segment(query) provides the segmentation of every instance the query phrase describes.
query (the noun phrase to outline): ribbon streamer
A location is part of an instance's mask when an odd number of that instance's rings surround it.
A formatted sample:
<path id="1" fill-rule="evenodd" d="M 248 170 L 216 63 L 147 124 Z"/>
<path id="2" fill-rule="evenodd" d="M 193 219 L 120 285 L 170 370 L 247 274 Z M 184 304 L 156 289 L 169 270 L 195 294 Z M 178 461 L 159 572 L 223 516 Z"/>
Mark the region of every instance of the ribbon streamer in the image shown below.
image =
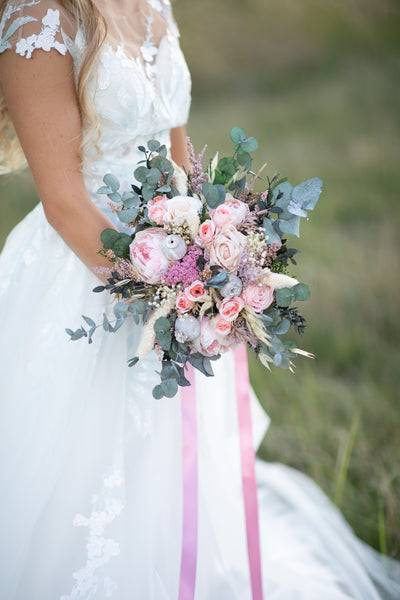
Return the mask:
<path id="1" fill-rule="evenodd" d="M 239 429 L 242 478 L 242 485 L 244 500 L 248 552 L 252 594 L 253 600 L 263 600 L 259 529 L 257 489 L 255 470 L 255 454 L 253 442 L 251 413 L 250 386 L 247 357 L 246 346 L 242 345 L 235 350 L 235 373 L 236 395 Z"/>
<path id="2" fill-rule="evenodd" d="M 179 600 L 193 600 L 195 593 L 197 558 L 198 512 L 198 458 L 197 435 L 196 398 L 194 369 L 190 364 L 185 375 L 191 385 L 181 389 L 182 434 L 183 456 L 183 519 L 182 542 L 179 594 Z"/>
<path id="3" fill-rule="evenodd" d="M 190 365 L 186 376 L 191 385 L 181 389 L 183 464 L 183 520 L 181 562 L 179 589 L 179 600 L 194 600 L 196 577 L 198 534 L 198 455 L 197 432 L 196 400 L 194 368 Z M 255 453 L 253 443 L 251 414 L 250 387 L 246 349 L 243 344 L 235 352 L 235 377 L 240 446 L 241 466 L 248 553 L 252 595 L 253 600 L 263 600 L 259 529 L 257 490 L 255 471 Z"/>

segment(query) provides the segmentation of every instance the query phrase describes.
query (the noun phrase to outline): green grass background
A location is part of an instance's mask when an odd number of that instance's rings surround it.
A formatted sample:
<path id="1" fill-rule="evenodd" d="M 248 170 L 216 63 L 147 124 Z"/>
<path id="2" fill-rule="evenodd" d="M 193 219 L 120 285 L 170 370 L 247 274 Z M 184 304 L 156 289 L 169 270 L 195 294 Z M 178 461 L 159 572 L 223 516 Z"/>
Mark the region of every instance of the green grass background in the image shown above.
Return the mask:
<path id="1" fill-rule="evenodd" d="M 400 35 L 400 6 L 397 0 L 210 0 L 175 0 L 175 13 L 181 32 L 181 42 L 193 77 L 193 105 L 188 130 L 198 151 L 208 142 L 210 156 L 215 150 L 230 151 L 228 132 L 232 125 L 240 125 L 259 139 L 260 149 L 255 155 L 256 166 L 268 161 L 268 174 L 280 170 L 294 184 L 314 175 L 324 178 L 324 193 L 309 222 L 302 222 L 298 267 L 293 270 L 298 278 L 310 284 L 313 297 L 302 307 L 309 326 L 298 345 L 316 354 L 316 360 L 298 359 L 295 375 L 275 369 L 271 374 L 252 359 L 250 364 L 253 386 L 273 421 L 259 452 L 267 460 L 285 462 L 310 474 L 343 511 L 349 522 L 362 539 L 392 556 L 400 558 L 400 419 L 399 396 L 400 381 L 399 322 L 399 256 L 400 118 L 399 107 Z M 0 178 L 0 247 L 12 226 L 20 220 L 37 201 L 29 175 L 20 180 Z"/>

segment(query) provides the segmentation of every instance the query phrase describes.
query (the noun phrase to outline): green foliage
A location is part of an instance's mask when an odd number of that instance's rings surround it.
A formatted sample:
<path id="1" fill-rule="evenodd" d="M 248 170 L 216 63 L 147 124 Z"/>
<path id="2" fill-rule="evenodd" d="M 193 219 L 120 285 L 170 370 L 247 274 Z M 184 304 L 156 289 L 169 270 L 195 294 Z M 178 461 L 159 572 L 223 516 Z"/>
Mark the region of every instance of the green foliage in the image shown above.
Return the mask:
<path id="1" fill-rule="evenodd" d="M 210 208 L 215 209 L 224 202 L 226 195 L 226 191 L 224 185 L 218 184 L 212 184 L 208 182 L 204 182 L 202 185 L 202 191 L 207 203 Z"/>
<path id="2" fill-rule="evenodd" d="M 308 286 L 304 283 L 300 283 L 291 288 L 282 288 L 275 291 L 275 296 L 277 305 L 284 308 L 288 307 L 292 301 L 303 301 L 307 300 L 310 296 L 310 291 Z"/>

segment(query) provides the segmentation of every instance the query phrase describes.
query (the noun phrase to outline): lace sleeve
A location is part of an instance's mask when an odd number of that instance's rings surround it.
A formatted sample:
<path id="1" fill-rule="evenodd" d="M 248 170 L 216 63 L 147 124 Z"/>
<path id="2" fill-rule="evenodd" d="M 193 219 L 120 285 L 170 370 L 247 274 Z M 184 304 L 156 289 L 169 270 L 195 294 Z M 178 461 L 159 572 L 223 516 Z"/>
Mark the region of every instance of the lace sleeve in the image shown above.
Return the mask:
<path id="1" fill-rule="evenodd" d="M 47 52 L 54 49 L 64 56 L 69 49 L 71 40 L 74 36 L 74 24 L 71 19 L 56 0 L 33 0 L 29 1 L 11 0 L 6 5 L 0 23 L 0 53 L 12 49 L 18 54 L 29 59 L 35 50 L 41 49 Z"/>

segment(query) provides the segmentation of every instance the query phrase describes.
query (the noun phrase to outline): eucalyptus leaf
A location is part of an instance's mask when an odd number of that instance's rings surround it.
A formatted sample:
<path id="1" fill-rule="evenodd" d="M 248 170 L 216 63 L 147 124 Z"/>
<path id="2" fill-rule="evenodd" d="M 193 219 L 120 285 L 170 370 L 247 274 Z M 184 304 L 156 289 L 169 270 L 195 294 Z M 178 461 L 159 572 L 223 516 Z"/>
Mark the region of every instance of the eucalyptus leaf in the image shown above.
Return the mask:
<path id="1" fill-rule="evenodd" d="M 96 193 L 99 194 L 109 194 L 113 192 L 113 191 L 110 187 L 106 186 L 101 186 L 97 191 Z"/>
<path id="2" fill-rule="evenodd" d="M 118 217 L 120 221 L 124 223 L 128 223 L 133 222 L 137 218 L 138 212 L 138 208 L 129 208 L 118 212 Z"/>
<path id="3" fill-rule="evenodd" d="M 114 192 L 107 194 L 108 197 L 112 202 L 117 203 L 121 202 L 121 195 L 117 192 Z"/>
<path id="4" fill-rule="evenodd" d="M 108 186 L 112 191 L 112 192 L 116 192 L 120 187 L 120 184 L 118 178 L 113 175 L 109 173 L 103 177 L 103 181 L 107 187 Z"/>
<path id="5" fill-rule="evenodd" d="M 128 310 L 128 305 L 124 302 L 119 302 L 114 305 L 113 310 L 114 314 L 117 318 L 125 318 L 127 314 Z"/>
<path id="6" fill-rule="evenodd" d="M 291 217 L 287 219 L 283 218 L 280 214 L 278 219 L 275 225 L 279 226 L 280 230 L 284 233 L 297 236 L 298 238 L 300 235 L 300 216 L 291 215 Z"/>
<path id="7" fill-rule="evenodd" d="M 82 315 L 82 317 L 89 326 L 90 327 L 96 327 L 96 324 L 91 318 L 84 315 Z"/>
<path id="8" fill-rule="evenodd" d="M 94 326 L 90 328 L 88 338 L 88 343 L 91 344 L 93 340 L 92 341 L 92 337 L 96 329 L 96 326 Z"/>
<path id="9" fill-rule="evenodd" d="M 224 186 L 220 184 L 212 184 L 208 182 L 204 182 L 202 185 L 202 190 L 207 202 L 208 206 L 213 209 L 224 203 L 226 195 L 226 191 Z"/>
<path id="10" fill-rule="evenodd" d="M 146 183 L 147 181 L 147 177 L 149 170 L 147 167 L 142 166 L 135 169 L 134 174 L 135 179 L 141 183 Z"/>
<path id="11" fill-rule="evenodd" d="M 292 197 L 293 186 L 286 181 L 284 181 L 273 189 L 272 197 L 271 200 L 274 206 L 281 208 L 280 218 L 287 219 L 293 215 L 287 209 Z"/>
<path id="12" fill-rule="evenodd" d="M 285 308 L 289 306 L 291 302 L 293 297 L 293 293 L 291 289 L 287 288 L 280 288 L 282 289 L 277 289 L 275 292 L 275 297 L 277 305 L 281 307 Z"/>
<path id="13" fill-rule="evenodd" d="M 299 283 L 293 287 L 294 297 L 295 300 L 300 301 L 305 301 L 309 299 L 310 295 L 310 291 L 309 287 L 305 284 L 303 283 Z"/>
<path id="14" fill-rule="evenodd" d="M 113 245 L 113 250 L 117 257 L 123 257 L 126 256 L 129 252 L 129 248 L 130 242 L 129 235 L 127 240 L 127 238 L 120 237 Z"/>
<path id="15" fill-rule="evenodd" d="M 241 149 L 238 153 L 238 163 L 246 169 L 247 171 L 250 170 L 252 164 L 252 160 L 251 156 L 248 151 L 243 150 L 243 146 L 242 144 Z"/>
<path id="16" fill-rule="evenodd" d="M 164 351 L 168 351 L 170 349 L 172 341 L 172 336 L 170 332 L 168 331 L 162 331 L 157 333 L 157 339 L 161 347 Z"/>
<path id="17" fill-rule="evenodd" d="M 284 319 L 278 323 L 273 329 L 273 333 L 276 335 L 282 335 L 286 334 L 289 330 L 291 325 L 289 320 L 288 319 Z"/>
<path id="18" fill-rule="evenodd" d="M 85 329 L 83 327 L 72 333 L 71 340 L 74 341 L 81 339 L 83 337 L 87 337 L 87 333 Z"/>
<path id="19" fill-rule="evenodd" d="M 246 152 L 252 152 L 258 149 L 258 142 L 256 138 L 254 137 L 250 137 L 241 142 L 241 149 Z"/>
<path id="20" fill-rule="evenodd" d="M 263 221 L 263 226 L 266 237 L 267 236 L 268 240 L 268 244 L 271 244 L 275 242 L 281 244 L 281 239 L 280 237 L 273 226 L 273 222 L 267 217 L 265 217 Z"/>
<path id="21" fill-rule="evenodd" d="M 146 310 L 147 306 L 147 304 L 145 301 L 141 300 L 134 299 L 127 305 L 127 309 L 129 313 L 136 314 L 144 314 Z"/>
<path id="22" fill-rule="evenodd" d="M 169 331 L 170 327 L 171 329 L 171 324 L 169 320 L 165 317 L 160 317 L 155 321 L 154 326 L 154 330 L 156 333 Z"/>
<path id="23" fill-rule="evenodd" d="M 168 159 L 161 156 L 157 156 L 152 159 L 151 163 L 151 167 L 157 168 L 162 172 L 168 172 L 172 169 L 173 170 L 172 164 L 171 163 Z"/>
<path id="24" fill-rule="evenodd" d="M 113 332 L 113 328 L 107 317 L 105 313 L 103 313 L 103 329 L 107 332 Z"/>
<path id="25" fill-rule="evenodd" d="M 178 390 L 178 385 L 176 379 L 167 379 L 162 381 L 161 385 L 163 392 L 166 397 L 171 398 L 175 396 Z"/>
<path id="26" fill-rule="evenodd" d="M 115 332 L 122 326 L 125 321 L 125 318 L 118 318 L 115 323 L 114 325 L 113 332 Z"/>
<path id="27" fill-rule="evenodd" d="M 230 133 L 230 137 L 232 141 L 236 144 L 240 143 L 246 139 L 246 133 L 244 129 L 238 126 L 236 126 L 231 129 Z"/>
<path id="28" fill-rule="evenodd" d="M 157 400 L 163 398 L 164 394 L 163 387 L 162 389 L 161 383 L 153 388 L 152 393 L 153 397 Z"/>
<path id="29" fill-rule="evenodd" d="M 177 374 L 177 371 L 173 363 L 169 361 L 165 361 L 162 363 L 161 378 L 163 380 L 176 378 Z"/>
<path id="30" fill-rule="evenodd" d="M 301 207 L 306 210 L 313 210 L 315 207 L 320 197 L 322 190 L 322 180 L 319 178 L 311 178 L 301 183 L 294 188 L 292 196 L 294 202 Z"/>
<path id="31" fill-rule="evenodd" d="M 154 193 L 154 186 L 151 185 L 146 183 L 146 184 L 143 185 L 142 190 L 143 199 L 147 202 L 151 201 L 153 199 Z"/>
<path id="32" fill-rule="evenodd" d="M 139 360 L 139 357 L 136 356 L 134 357 L 130 359 L 129 358 L 128 365 L 130 367 L 134 367 L 132 366 L 136 365 Z"/>
<path id="33" fill-rule="evenodd" d="M 160 147 L 160 143 L 158 140 L 152 139 L 153 140 L 149 140 L 147 144 L 148 148 L 151 152 L 156 152 L 158 151 Z"/>
<path id="34" fill-rule="evenodd" d="M 160 180 L 162 176 L 162 175 L 161 171 L 157 168 L 156 167 L 152 167 L 149 171 L 147 177 L 147 182 L 151 185 L 157 185 Z"/>
<path id="35" fill-rule="evenodd" d="M 212 287 L 217 289 L 222 287 L 227 283 L 229 279 L 229 275 L 226 269 L 221 270 L 218 274 L 212 276 L 207 282 L 205 286 L 207 288 Z"/>
<path id="36" fill-rule="evenodd" d="M 101 240 L 103 244 L 106 249 L 110 249 L 112 246 L 120 236 L 119 232 L 114 229 L 109 228 L 104 230 L 103 230 L 101 234 Z"/>

